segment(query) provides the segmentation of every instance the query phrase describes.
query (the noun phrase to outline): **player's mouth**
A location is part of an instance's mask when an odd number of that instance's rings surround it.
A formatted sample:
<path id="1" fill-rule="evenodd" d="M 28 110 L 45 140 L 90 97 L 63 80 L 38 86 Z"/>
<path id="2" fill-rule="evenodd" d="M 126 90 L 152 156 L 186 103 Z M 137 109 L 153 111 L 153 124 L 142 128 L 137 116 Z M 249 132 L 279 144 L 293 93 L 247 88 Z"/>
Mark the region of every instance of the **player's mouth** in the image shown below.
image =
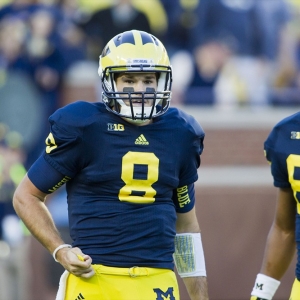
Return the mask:
<path id="1" fill-rule="evenodd" d="M 131 101 L 133 106 L 142 106 L 143 102 L 142 99 L 136 99 Z M 145 105 L 147 102 L 148 101 L 144 101 Z"/>
<path id="2" fill-rule="evenodd" d="M 143 99 L 145 100 L 139 99 L 133 99 L 131 100 L 132 106 L 136 107 L 140 107 L 144 105 L 145 106 L 151 106 L 153 102 L 153 100 L 149 99 Z"/>

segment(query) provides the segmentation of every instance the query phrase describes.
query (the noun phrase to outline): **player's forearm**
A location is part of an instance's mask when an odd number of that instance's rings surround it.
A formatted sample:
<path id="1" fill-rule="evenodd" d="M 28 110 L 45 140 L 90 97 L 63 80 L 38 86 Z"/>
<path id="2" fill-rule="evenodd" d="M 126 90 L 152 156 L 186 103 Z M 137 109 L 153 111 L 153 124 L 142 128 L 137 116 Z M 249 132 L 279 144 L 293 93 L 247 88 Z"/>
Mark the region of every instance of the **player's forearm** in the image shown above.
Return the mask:
<path id="1" fill-rule="evenodd" d="M 28 229 L 36 238 L 36 239 L 48 249 L 50 253 L 59 245 L 64 243 L 61 238 L 55 226 L 52 218 L 46 206 L 42 200 L 35 196 L 26 193 L 21 189 L 17 190 L 14 195 L 13 204 L 16 212 Z"/>
<path id="2" fill-rule="evenodd" d="M 209 298 L 208 296 L 207 279 L 208 278 L 200 276 L 198 277 L 187 277 L 183 278 L 184 283 L 188 292 L 189 296 L 191 300 L 208 300 Z"/>
<path id="3" fill-rule="evenodd" d="M 293 258 L 295 251 L 295 246 L 294 231 L 285 231 L 281 230 L 277 225 L 273 225 L 270 232 L 268 237 L 261 270 L 260 272 L 275 279 L 280 280 L 285 273 L 291 262 Z"/>

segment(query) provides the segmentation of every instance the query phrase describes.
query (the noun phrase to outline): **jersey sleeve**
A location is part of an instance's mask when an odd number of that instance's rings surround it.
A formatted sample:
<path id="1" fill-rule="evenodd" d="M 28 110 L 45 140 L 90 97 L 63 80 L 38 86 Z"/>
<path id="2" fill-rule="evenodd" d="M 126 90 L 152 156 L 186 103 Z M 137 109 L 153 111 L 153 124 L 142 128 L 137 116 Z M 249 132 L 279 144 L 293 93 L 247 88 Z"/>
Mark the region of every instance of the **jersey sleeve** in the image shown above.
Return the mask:
<path id="1" fill-rule="evenodd" d="M 185 213 L 189 211 L 194 207 L 195 203 L 195 195 L 194 184 L 190 184 L 176 189 L 173 192 L 173 197 L 172 197 L 176 210 L 177 213 Z"/>
<path id="2" fill-rule="evenodd" d="M 201 161 L 200 156 L 202 154 L 204 147 L 204 140 L 205 134 L 202 128 L 198 122 L 191 116 L 185 115 L 186 124 L 185 122 L 186 131 L 183 135 L 184 137 L 181 143 L 185 146 L 185 150 L 182 153 L 182 162 L 181 166 L 179 186 L 183 186 L 188 185 L 193 183 L 198 180 L 198 175 L 197 170 L 200 166 Z"/>
<path id="3" fill-rule="evenodd" d="M 83 109 L 80 104 L 78 105 L 70 105 L 58 110 L 49 118 L 50 128 L 50 132 L 45 142 L 46 143 L 44 152 L 31 167 L 28 172 L 28 176 L 35 186 L 45 193 L 51 193 L 76 175 L 80 168 L 82 168 L 85 161 L 85 155 L 83 155 L 83 138 L 84 124 L 79 116 L 81 115 L 79 111 Z"/>
<path id="4" fill-rule="evenodd" d="M 272 130 L 264 144 L 264 151 L 266 158 L 269 163 L 271 167 L 271 173 L 273 177 L 273 182 L 274 186 L 282 188 L 291 187 L 288 179 L 288 175 L 286 159 L 287 158 L 286 153 L 285 146 L 286 142 L 285 139 L 286 135 L 284 134 L 282 126 L 277 125 Z"/>
<path id="5" fill-rule="evenodd" d="M 77 117 L 80 112 L 73 108 L 68 106 L 57 111 L 49 118 L 50 126 L 50 132 L 46 140 L 46 147 L 44 155 L 45 161 L 60 173 L 71 178 L 74 177 L 83 166 L 85 162 L 85 158 L 83 146 L 83 136 L 84 126 L 81 122 L 81 119 Z"/>
<path id="6" fill-rule="evenodd" d="M 59 172 L 48 163 L 42 154 L 29 169 L 27 174 L 29 178 L 36 187 L 41 191 L 47 194 L 51 193 L 58 189 L 64 184 L 72 178 L 63 175 Z"/>

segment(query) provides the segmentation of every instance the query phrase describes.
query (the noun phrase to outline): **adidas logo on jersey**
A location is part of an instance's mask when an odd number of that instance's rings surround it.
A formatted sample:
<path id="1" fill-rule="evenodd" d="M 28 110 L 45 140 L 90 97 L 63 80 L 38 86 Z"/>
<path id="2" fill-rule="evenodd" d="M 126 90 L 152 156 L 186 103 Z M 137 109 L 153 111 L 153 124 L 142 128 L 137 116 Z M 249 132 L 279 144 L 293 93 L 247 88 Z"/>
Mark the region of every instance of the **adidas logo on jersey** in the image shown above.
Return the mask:
<path id="1" fill-rule="evenodd" d="M 136 140 L 135 143 L 137 145 L 149 145 L 149 143 L 146 139 L 142 133 Z"/>
<path id="2" fill-rule="evenodd" d="M 78 297 L 74 300 L 80 300 L 85 299 L 81 293 L 79 293 Z"/>

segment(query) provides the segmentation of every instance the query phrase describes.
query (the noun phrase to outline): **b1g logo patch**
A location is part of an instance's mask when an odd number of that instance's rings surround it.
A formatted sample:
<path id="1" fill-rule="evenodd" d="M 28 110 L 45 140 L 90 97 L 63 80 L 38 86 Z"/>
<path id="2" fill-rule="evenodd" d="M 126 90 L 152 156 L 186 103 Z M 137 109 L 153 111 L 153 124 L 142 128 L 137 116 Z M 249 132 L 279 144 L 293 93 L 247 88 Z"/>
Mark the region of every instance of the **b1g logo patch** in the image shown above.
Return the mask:
<path id="1" fill-rule="evenodd" d="M 157 295 L 156 300 L 176 300 L 173 293 L 173 288 L 171 287 L 170 286 L 166 292 L 163 292 L 161 289 L 157 288 L 153 289 L 153 290 L 156 294 Z"/>
<path id="2" fill-rule="evenodd" d="M 123 124 L 117 124 L 109 123 L 107 124 L 108 126 L 107 130 L 110 131 L 124 131 L 125 129 Z"/>

